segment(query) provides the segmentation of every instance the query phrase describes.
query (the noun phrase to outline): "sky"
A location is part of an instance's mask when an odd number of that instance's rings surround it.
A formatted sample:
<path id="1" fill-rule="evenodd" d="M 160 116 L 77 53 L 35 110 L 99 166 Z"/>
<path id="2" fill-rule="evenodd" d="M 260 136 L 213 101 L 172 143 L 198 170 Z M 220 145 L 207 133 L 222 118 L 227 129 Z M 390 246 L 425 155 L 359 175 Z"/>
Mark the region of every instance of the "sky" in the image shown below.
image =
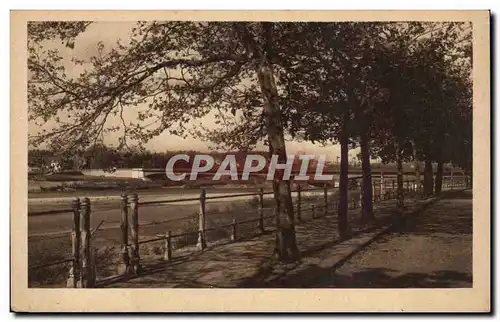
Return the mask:
<path id="1" fill-rule="evenodd" d="M 136 22 L 97 22 L 90 25 L 85 32 L 81 33 L 76 39 L 74 49 L 70 49 L 61 45 L 59 41 L 48 42 L 45 47 L 58 49 L 67 62 L 67 74 L 76 76 L 82 71 L 81 67 L 74 67 L 69 60 L 73 57 L 80 59 L 88 59 L 97 53 L 96 47 L 99 41 L 103 42 L 105 48 L 114 46 L 119 39 L 124 42 L 128 39 L 130 31 L 134 26 Z M 199 139 L 192 137 L 182 138 L 165 132 L 149 141 L 145 146 L 149 150 L 159 152 L 165 152 L 169 150 L 181 150 L 186 149 L 207 152 L 212 145 Z M 340 154 L 340 146 L 336 145 L 322 146 L 318 144 L 313 144 L 309 142 L 287 141 L 286 145 L 288 154 L 296 154 L 301 153 L 317 155 L 326 155 L 328 160 L 335 161 Z M 119 133 L 107 134 L 104 140 L 105 144 L 114 144 L 118 141 Z M 209 116 L 196 120 L 196 123 L 213 124 L 213 116 Z M 33 123 L 29 123 L 28 129 L 30 135 L 36 134 L 40 128 Z M 124 118 L 129 119 L 134 118 L 135 112 L 127 108 L 124 112 Z M 350 151 L 350 157 L 354 156 L 360 151 L 357 149 Z M 266 146 L 258 146 L 257 149 L 262 150 L 266 150 Z M 51 127 L 50 122 L 45 126 Z"/>

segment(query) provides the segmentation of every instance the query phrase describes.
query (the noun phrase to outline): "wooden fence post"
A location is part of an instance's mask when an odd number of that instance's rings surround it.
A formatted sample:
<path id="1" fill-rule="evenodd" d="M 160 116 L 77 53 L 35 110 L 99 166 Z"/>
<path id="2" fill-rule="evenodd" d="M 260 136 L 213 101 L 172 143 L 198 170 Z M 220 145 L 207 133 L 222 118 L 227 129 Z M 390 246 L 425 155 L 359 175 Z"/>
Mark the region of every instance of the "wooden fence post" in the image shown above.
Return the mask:
<path id="1" fill-rule="evenodd" d="M 392 185 L 391 198 L 392 196 L 391 200 L 392 199 L 396 196 L 395 191 L 396 190 L 395 187 L 395 180 L 392 180 Z"/>
<path id="2" fill-rule="evenodd" d="M 362 182 L 360 190 L 360 195 L 358 205 L 361 209 L 363 207 L 364 193 L 365 195 L 364 189 L 364 185 Z M 361 179 L 364 180 L 364 179 L 365 178 Z"/>
<path id="3" fill-rule="evenodd" d="M 231 241 L 236 241 L 237 237 L 237 223 L 235 218 L 233 218 L 231 228 Z"/>
<path id="4" fill-rule="evenodd" d="M 199 229 L 197 245 L 196 246 L 198 250 L 203 250 L 206 248 L 205 231 L 205 220 L 206 192 L 205 188 L 201 189 L 200 197 L 200 201 L 199 222 Z"/>
<path id="5" fill-rule="evenodd" d="M 451 174 L 450 172 L 450 183 L 451 181 L 450 187 L 451 189 L 449 190 L 453 190 L 454 188 L 453 183 L 454 185 L 454 176 L 453 169 L 453 165 L 452 163 L 450 170 Z"/>
<path id="6" fill-rule="evenodd" d="M 374 178 L 372 176 L 372 203 L 375 203 L 377 201 L 376 198 L 376 186 Z"/>
<path id="7" fill-rule="evenodd" d="M 171 260 L 172 258 L 172 246 L 171 235 L 171 231 L 169 231 L 166 233 L 165 246 L 164 260 Z"/>
<path id="8" fill-rule="evenodd" d="M 81 205 L 81 253 L 80 255 L 82 264 L 80 278 L 80 287 L 85 288 L 94 287 L 92 278 L 91 280 L 90 263 L 90 223 L 91 207 L 89 198 L 83 198 Z"/>
<path id="9" fill-rule="evenodd" d="M 386 199 L 385 194 L 385 181 L 384 174 L 385 173 L 381 172 L 380 185 L 380 198 L 381 200 L 385 200 Z"/>
<path id="10" fill-rule="evenodd" d="M 121 258 L 122 262 L 119 267 L 119 275 L 128 275 L 130 272 L 130 259 L 128 249 L 128 197 L 126 193 L 122 193 L 121 198 L 121 219 L 120 223 L 121 233 Z"/>
<path id="11" fill-rule="evenodd" d="M 75 288 L 78 286 L 78 282 L 80 278 L 80 213 L 81 207 L 79 198 L 74 198 L 71 204 L 73 211 L 73 224 L 71 236 L 72 244 L 72 256 L 73 260 L 72 265 L 69 272 L 69 276 L 67 280 L 67 288 Z"/>
<path id="12" fill-rule="evenodd" d="M 263 188 L 260 188 L 259 193 L 259 219 L 258 223 L 260 232 L 263 233 L 265 232 L 264 225 L 264 193 Z"/>
<path id="13" fill-rule="evenodd" d="M 424 195 L 425 189 L 424 184 L 421 183 L 423 182 L 418 182 L 418 196 L 421 200 L 426 199 L 425 193 Z"/>
<path id="14" fill-rule="evenodd" d="M 302 204 L 301 191 L 302 189 L 300 184 L 297 184 L 297 222 L 299 222 L 299 224 L 302 220 Z"/>
<path id="15" fill-rule="evenodd" d="M 139 245 L 139 199 L 137 194 L 132 194 L 130 199 L 131 217 L 131 237 L 132 241 L 131 248 L 131 262 L 133 273 L 137 275 L 141 273 Z"/>
<path id="16" fill-rule="evenodd" d="M 90 261 L 91 265 L 90 270 L 90 276 L 91 284 L 94 286 L 96 282 L 97 274 L 97 249 L 94 247 L 92 247 L 91 250 Z"/>
<path id="17" fill-rule="evenodd" d="M 324 189 L 324 216 L 326 217 L 328 213 L 328 189 L 327 184 L 324 184 L 323 191 Z"/>
<path id="18" fill-rule="evenodd" d="M 316 214 L 315 205 L 313 205 L 311 206 L 312 212 L 312 218 L 315 219 L 316 218 Z"/>

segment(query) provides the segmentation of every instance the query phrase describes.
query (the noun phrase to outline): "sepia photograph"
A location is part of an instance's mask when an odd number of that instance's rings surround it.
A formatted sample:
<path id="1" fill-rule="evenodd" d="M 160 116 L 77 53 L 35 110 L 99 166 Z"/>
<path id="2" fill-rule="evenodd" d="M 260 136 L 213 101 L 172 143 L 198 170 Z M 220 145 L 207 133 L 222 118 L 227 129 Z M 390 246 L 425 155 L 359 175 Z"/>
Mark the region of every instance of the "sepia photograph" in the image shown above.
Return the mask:
<path id="1" fill-rule="evenodd" d="M 292 300 L 296 311 L 377 311 L 410 310 L 489 311 L 490 307 L 489 66 L 489 11 L 438 12 L 319 12 L 315 14 L 275 12 L 142 12 L 11 11 L 12 37 L 12 153 L 11 184 L 11 254 L 13 305 L 22 311 L 66 311 L 86 307 L 85 311 L 197 311 L 202 300 L 207 311 L 275 310 L 297 291 L 311 299 Z M 328 298 L 342 298 L 351 305 L 318 303 Z M 239 305 L 222 308 L 232 298 Z M 379 292 L 371 300 L 365 291 Z M 137 301 L 141 301 L 125 309 L 126 301 Z"/>

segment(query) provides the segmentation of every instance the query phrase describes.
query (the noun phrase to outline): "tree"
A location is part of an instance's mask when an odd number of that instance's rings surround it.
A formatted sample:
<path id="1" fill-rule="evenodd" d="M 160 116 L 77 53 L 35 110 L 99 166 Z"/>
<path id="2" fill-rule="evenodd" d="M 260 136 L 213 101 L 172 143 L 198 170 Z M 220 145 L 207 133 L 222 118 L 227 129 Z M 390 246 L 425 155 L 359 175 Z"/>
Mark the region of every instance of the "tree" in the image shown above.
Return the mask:
<path id="1" fill-rule="evenodd" d="M 467 29 L 467 24 L 455 23 L 450 23 L 445 25 L 433 34 L 431 38 L 423 39 L 416 44 L 413 55 L 416 64 L 414 73 L 417 83 L 413 86 L 412 101 L 421 107 L 411 130 L 415 142 L 425 163 L 424 184 L 424 194 L 429 195 L 434 193 L 439 194 L 441 190 L 444 163 L 451 159 L 450 153 L 465 141 L 454 140 L 460 135 L 456 132 L 463 129 L 461 123 L 457 129 L 460 118 L 470 116 L 469 112 L 472 107 L 472 85 L 470 79 L 471 55 L 471 36 Z M 433 162 L 437 162 L 437 168 L 435 182 L 433 182 Z"/>
<path id="2" fill-rule="evenodd" d="M 388 130 L 386 135 L 377 135 L 378 151 L 383 159 L 390 160 L 395 156 L 398 165 L 398 169 L 402 170 L 402 160 L 412 158 L 417 165 L 420 158 L 425 161 L 424 178 L 424 194 L 428 195 L 433 193 L 433 177 L 432 161 L 438 161 L 438 169 L 442 168 L 445 133 L 449 131 L 456 104 L 449 104 L 452 99 L 447 89 L 446 80 L 449 74 L 459 71 L 467 73 L 470 40 L 467 32 L 468 24 L 456 23 L 419 23 L 404 27 L 392 28 L 386 33 L 389 40 L 386 45 L 380 47 L 382 53 L 376 66 L 381 71 L 380 83 L 390 91 L 389 100 L 377 110 L 387 119 L 377 118 L 378 128 Z M 402 196 L 402 175 L 398 175 L 398 201 Z M 394 149 L 390 149 L 390 141 L 394 141 Z"/>
<path id="3" fill-rule="evenodd" d="M 56 50 L 45 50 L 40 40 L 56 36 L 71 44 L 74 37 L 87 27 L 86 23 L 71 25 L 33 22 L 28 30 L 32 31 L 28 61 L 30 75 L 28 85 L 29 112 L 31 122 L 54 120 L 57 127 L 29 138 L 33 145 L 44 142 L 57 149 L 84 148 L 96 143 L 103 134 L 119 130 L 122 134 L 119 147 L 128 146 L 129 140 L 144 143 L 165 131 L 178 135 L 186 135 L 188 121 L 210 114 L 216 108 L 220 111 L 235 114 L 240 108 L 246 116 L 261 119 L 258 130 L 266 132 L 270 153 L 278 155 L 279 163 L 287 159 L 280 108 L 273 68 L 273 23 L 206 22 L 155 22 L 139 22 L 132 32 L 130 44 L 117 43 L 116 48 L 105 49 L 103 44 L 98 44 L 98 54 L 87 61 L 74 60 L 75 65 L 85 66 L 85 71 L 76 77 L 68 77 L 61 57 Z M 276 252 L 280 258 L 298 257 L 293 220 L 293 207 L 289 181 L 276 178 L 273 186 L 275 194 L 278 231 Z M 123 116 L 124 108 L 135 107 L 138 121 L 127 124 Z M 110 126 L 110 118 L 120 119 L 121 124 Z M 285 230 L 290 236 L 285 244 L 281 235 Z M 282 200 L 287 217 L 280 218 Z M 255 104 L 238 104 L 255 100 Z"/>
<path id="4" fill-rule="evenodd" d="M 352 128 L 352 116 L 354 108 L 352 85 L 348 80 L 354 76 L 350 69 L 344 68 L 345 62 L 342 56 L 346 55 L 337 48 L 349 48 L 355 45 L 358 40 L 356 32 L 356 25 L 352 23 L 307 23 L 293 30 L 292 37 L 298 41 L 285 44 L 294 55 L 289 56 L 279 73 L 280 81 L 283 87 L 283 105 L 287 107 L 286 111 L 288 127 L 292 136 L 315 142 L 330 143 L 339 142 L 341 146 L 338 215 L 338 229 L 341 240 L 350 236 L 347 217 L 348 201 L 348 153 Z"/>
<path id="5" fill-rule="evenodd" d="M 29 149 L 28 152 L 28 165 L 32 167 L 38 167 L 43 169 L 47 167 L 49 164 L 54 155 L 52 152 L 44 149 Z"/>
<path id="6" fill-rule="evenodd" d="M 381 23 L 359 23 L 354 26 L 352 33 L 357 36 L 349 37 L 356 39 L 350 46 L 344 48 L 344 55 L 340 55 L 343 69 L 348 70 L 347 85 L 350 90 L 351 94 L 349 98 L 353 111 L 354 131 L 353 136 L 357 137 L 359 145 L 361 149 L 360 157 L 362 168 L 363 177 L 362 220 L 368 222 L 374 220 L 373 211 L 373 200 L 370 144 L 375 133 L 375 129 L 373 125 L 374 107 L 385 95 L 384 89 L 380 87 L 377 81 L 378 75 L 374 73 L 372 66 L 376 63 L 376 51 L 372 50 L 386 40 L 381 37 L 385 24 Z"/>
<path id="7" fill-rule="evenodd" d="M 341 238 L 350 236 L 347 218 L 348 197 L 348 149 L 360 145 L 363 174 L 363 219 L 372 220 L 371 157 L 380 157 L 383 162 L 396 161 L 398 168 L 398 205 L 403 208 L 403 161 L 426 162 L 426 192 L 432 191 L 432 162 L 438 162 L 438 169 L 447 160 L 471 167 L 471 130 L 459 130 L 471 122 L 469 80 L 467 74 L 470 52 L 468 45 L 461 45 L 460 38 L 467 34 L 461 23 L 395 23 L 195 22 L 138 22 L 129 43 L 118 42 L 112 49 L 98 43 L 97 54 L 87 61 L 65 61 L 56 50 L 46 50 L 45 41 L 56 38 L 69 48 L 75 46 L 75 37 L 89 27 L 89 22 L 34 22 L 29 24 L 28 95 L 30 121 L 40 123 L 55 122 L 55 126 L 30 137 L 30 143 L 35 146 L 44 141 L 53 150 L 80 153 L 102 142 L 103 134 L 119 131 L 120 139 L 116 149 L 133 151 L 152 138 L 166 131 L 181 136 L 191 133 L 234 149 L 247 151 L 263 141 L 282 164 L 287 160 L 285 137 L 289 137 L 327 144 L 341 143 L 338 227 Z M 294 211 L 289 180 L 276 175 L 273 185 L 276 208 L 276 252 L 281 259 L 298 257 L 294 228 Z M 192 121 L 209 115 L 214 116 L 218 129 L 192 125 Z M 133 153 L 134 163 L 142 164 L 147 160 L 154 165 L 153 154 Z M 78 75 L 67 74 L 70 64 L 84 71 Z"/>

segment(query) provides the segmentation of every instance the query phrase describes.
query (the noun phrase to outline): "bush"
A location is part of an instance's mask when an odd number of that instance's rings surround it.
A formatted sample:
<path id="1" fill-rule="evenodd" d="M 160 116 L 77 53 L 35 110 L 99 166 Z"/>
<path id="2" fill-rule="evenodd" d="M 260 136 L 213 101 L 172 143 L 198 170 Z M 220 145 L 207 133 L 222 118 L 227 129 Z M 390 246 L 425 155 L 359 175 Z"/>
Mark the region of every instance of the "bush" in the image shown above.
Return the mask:
<path id="1" fill-rule="evenodd" d="M 65 286 L 69 273 L 71 263 L 66 263 L 37 269 L 28 269 L 28 287 L 40 287 L 44 285 L 57 286 Z"/>
<path id="2" fill-rule="evenodd" d="M 228 227 L 224 228 L 219 228 L 212 230 L 206 232 L 206 237 L 207 241 L 213 242 L 221 240 L 229 240 L 230 238 L 230 229 L 231 228 Z"/>
<path id="3" fill-rule="evenodd" d="M 58 173 L 58 174 L 73 175 L 82 176 L 84 175 L 81 171 L 77 170 L 63 170 L 59 172 Z"/>
<path id="4" fill-rule="evenodd" d="M 183 222 L 179 230 L 180 234 L 189 233 L 172 239 L 172 247 L 176 249 L 189 246 L 196 246 L 198 239 L 199 224 L 197 218 L 193 218 Z M 211 229 L 211 227 L 216 227 L 225 224 L 209 218 L 207 218 L 206 225 L 207 230 L 205 234 L 206 242 L 214 242 L 219 240 L 228 239 L 230 238 L 230 228 L 228 227 Z M 178 233 L 174 233 L 176 236 Z"/>
<path id="5" fill-rule="evenodd" d="M 247 204 L 252 207 L 259 207 L 260 205 L 260 198 L 256 196 L 254 196 L 246 202 L 248 203 Z"/>
<path id="6" fill-rule="evenodd" d="M 172 248 L 180 248 L 188 246 L 192 246 L 196 245 L 198 238 L 198 222 L 196 218 L 192 218 L 182 223 L 180 229 L 179 228 L 180 233 L 184 233 L 193 232 L 192 234 L 183 235 L 179 237 L 172 238 Z"/>

